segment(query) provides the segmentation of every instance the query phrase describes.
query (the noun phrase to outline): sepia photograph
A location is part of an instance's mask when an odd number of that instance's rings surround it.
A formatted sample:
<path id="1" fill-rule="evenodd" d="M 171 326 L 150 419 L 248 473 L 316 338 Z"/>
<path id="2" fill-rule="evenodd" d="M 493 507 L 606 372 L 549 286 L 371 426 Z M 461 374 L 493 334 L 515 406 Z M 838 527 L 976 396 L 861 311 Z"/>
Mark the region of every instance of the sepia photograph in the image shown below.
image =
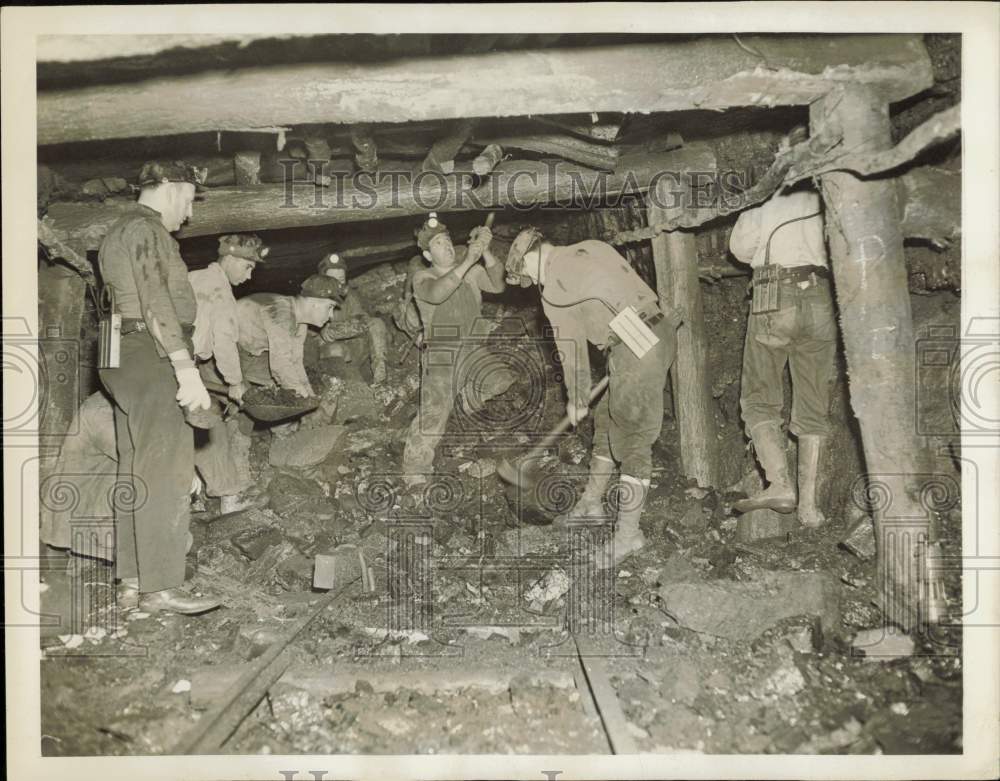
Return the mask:
<path id="1" fill-rule="evenodd" d="M 997 770 L 997 453 L 1000 446 L 1000 320 L 997 245 L 997 6 L 983 3 L 840 4 L 743 4 L 606 4 L 494 6 L 287 6 L 224 6 L 4 9 L 4 430 L 7 614 L 9 720 L 13 662 L 26 668 L 25 739 L 12 744 L 41 778 L 94 774 L 172 778 L 412 778 L 995 777 Z M 397 765 L 337 765 L 354 756 Z"/>

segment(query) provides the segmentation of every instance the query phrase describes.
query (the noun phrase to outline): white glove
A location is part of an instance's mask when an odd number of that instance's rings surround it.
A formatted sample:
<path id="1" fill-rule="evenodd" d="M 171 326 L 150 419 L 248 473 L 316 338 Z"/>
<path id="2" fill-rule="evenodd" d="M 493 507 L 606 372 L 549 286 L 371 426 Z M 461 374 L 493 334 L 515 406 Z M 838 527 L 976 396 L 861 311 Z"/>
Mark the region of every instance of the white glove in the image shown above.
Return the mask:
<path id="1" fill-rule="evenodd" d="M 202 381 L 199 371 L 193 367 L 177 369 L 175 373 L 179 388 L 176 397 L 177 401 L 181 406 L 193 411 L 199 409 L 208 410 L 211 405 L 210 397 Z"/>
<path id="2" fill-rule="evenodd" d="M 570 401 L 566 406 L 566 413 L 571 423 L 575 428 L 589 413 L 589 407 L 585 405 L 579 406 Z"/>
<path id="3" fill-rule="evenodd" d="M 306 398 L 314 396 L 313 389 L 309 386 L 301 386 L 301 387 L 292 388 L 296 394 L 301 397 Z"/>
<path id="4" fill-rule="evenodd" d="M 247 389 L 245 382 L 241 382 L 229 386 L 228 397 L 233 401 L 238 403 L 241 402 L 244 395 Z"/>

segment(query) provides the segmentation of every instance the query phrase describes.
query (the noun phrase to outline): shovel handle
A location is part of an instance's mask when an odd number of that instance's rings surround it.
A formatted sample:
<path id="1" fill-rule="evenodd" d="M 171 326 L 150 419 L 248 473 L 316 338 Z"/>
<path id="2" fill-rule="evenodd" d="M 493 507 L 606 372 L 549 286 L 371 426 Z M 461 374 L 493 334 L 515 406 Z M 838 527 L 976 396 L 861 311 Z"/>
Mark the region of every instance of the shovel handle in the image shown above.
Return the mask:
<path id="1" fill-rule="evenodd" d="M 565 432 L 572 426 L 569 416 L 565 415 L 553 429 L 520 460 L 529 461 L 540 456 Z M 588 401 L 588 406 L 593 404 L 596 399 L 602 394 L 609 384 L 610 377 L 607 375 L 592 387 Z"/>
<path id="2" fill-rule="evenodd" d="M 202 381 L 207 391 L 229 398 L 229 390 L 228 386 L 209 381 Z M 242 401 L 237 402 L 233 401 L 239 409 L 243 410 L 243 405 Z"/>
<path id="3" fill-rule="evenodd" d="M 203 383 L 206 389 L 211 392 L 228 396 L 229 390 L 227 386 L 221 384 L 208 381 L 204 381 Z"/>

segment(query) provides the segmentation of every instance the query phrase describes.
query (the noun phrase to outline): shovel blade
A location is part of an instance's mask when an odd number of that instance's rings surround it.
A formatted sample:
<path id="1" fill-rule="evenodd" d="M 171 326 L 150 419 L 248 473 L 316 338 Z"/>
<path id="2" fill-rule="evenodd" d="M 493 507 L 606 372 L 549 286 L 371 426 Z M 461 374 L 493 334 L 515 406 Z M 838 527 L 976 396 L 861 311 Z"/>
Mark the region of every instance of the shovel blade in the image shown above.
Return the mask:
<path id="1" fill-rule="evenodd" d="M 513 463 L 504 458 L 497 467 L 497 474 L 507 483 L 525 490 L 531 490 L 538 480 L 538 459 L 526 458 Z"/>
<path id="2" fill-rule="evenodd" d="M 505 482 L 511 485 L 518 485 L 518 471 L 506 458 L 498 464 L 496 471 L 499 477 Z"/>
<path id="3" fill-rule="evenodd" d="M 317 399 L 301 405 L 291 406 L 260 404 L 245 404 L 243 410 L 252 418 L 261 422 L 277 422 L 300 416 L 317 408 L 319 404 Z"/>
<path id="4" fill-rule="evenodd" d="M 551 510 L 542 506 L 535 501 L 533 493 L 516 485 L 512 484 L 505 486 L 504 495 L 509 508 L 517 521 L 518 525 L 531 525 L 538 526 L 551 525 L 556 516 Z"/>

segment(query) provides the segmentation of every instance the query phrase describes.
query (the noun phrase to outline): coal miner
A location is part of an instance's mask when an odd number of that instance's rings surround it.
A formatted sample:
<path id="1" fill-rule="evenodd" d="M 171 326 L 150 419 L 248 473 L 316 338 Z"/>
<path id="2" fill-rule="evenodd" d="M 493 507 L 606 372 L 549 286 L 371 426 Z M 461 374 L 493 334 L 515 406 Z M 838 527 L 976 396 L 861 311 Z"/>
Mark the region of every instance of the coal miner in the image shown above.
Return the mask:
<path id="1" fill-rule="evenodd" d="M 229 397 L 236 403 L 242 399 L 245 389 L 238 345 L 240 332 L 237 304 L 232 288 L 249 280 L 257 264 L 263 262 L 269 250 L 257 235 L 236 234 L 220 236 L 217 260 L 203 269 L 189 272 L 189 280 L 198 302 L 193 342 L 203 380 L 216 383 L 222 380 L 229 388 Z M 197 466 L 205 480 L 207 494 L 221 497 L 221 514 L 233 513 L 252 504 L 243 494 L 252 484 L 249 465 L 249 436 L 253 423 L 245 414 L 231 416 L 207 431 L 207 441 L 198 447 Z"/>
<path id="2" fill-rule="evenodd" d="M 404 448 L 403 463 L 404 480 L 411 489 L 424 484 L 432 471 L 436 448 L 445 433 L 457 395 L 461 395 L 470 412 L 474 412 L 478 405 L 506 391 L 516 379 L 500 362 L 483 372 L 484 346 L 477 323 L 481 323 L 482 292 L 499 293 L 505 290 L 503 265 L 490 250 L 492 232 L 485 225 L 473 229 L 468 246 L 454 246 L 448 228 L 432 213 L 416 233 L 417 242 L 430 266 L 416 271 L 412 279 L 412 294 L 420 316 L 424 348 L 421 358 L 421 385 L 418 411 L 410 427 Z M 474 370 L 478 378 L 478 386 L 472 376 Z"/>
<path id="3" fill-rule="evenodd" d="M 819 193 L 810 189 L 778 192 L 762 205 L 742 212 L 730 236 L 730 250 L 737 259 L 753 267 L 753 298 L 745 342 L 741 386 L 741 406 L 744 423 L 768 482 L 767 489 L 733 506 L 739 513 L 766 507 L 785 514 L 797 509 L 800 522 L 807 527 L 819 527 L 827 521 L 816 504 L 816 482 L 822 444 L 830 429 L 829 413 L 830 385 L 834 379 L 837 329 L 824 236 Z M 790 368 L 793 396 L 789 429 L 798 439 L 798 496 L 789 475 L 786 459 L 786 437 L 782 429 L 783 376 L 786 363 Z M 797 128 L 782 144 L 795 143 L 805 132 Z"/>
<path id="4" fill-rule="evenodd" d="M 303 281 L 299 295 L 293 296 L 265 293 L 252 294 L 237 301 L 237 315 L 239 326 L 238 344 L 241 355 L 243 375 L 246 381 L 254 384 L 291 390 L 301 398 L 315 395 L 306 371 L 304 361 L 304 347 L 310 326 L 321 328 L 328 322 L 341 297 L 341 285 L 337 280 L 315 274 Z"/>
<path id="5" fill-rule="evenodd" d="M 181 409 L 204 410 L 210 406 L 209 397 L 192 357 L 191 339 L 197 304 L 175 239 L 171 236 L 192 213 L 192 205 L 202 178 L 199 172 L 182 162 L 151 162 L 144 165 L 139 175 L 138 210 L 114 222 L 99 249 L 99 264 L 103 282 L 114 296 L 116 310 L 122 317 L 119 368 L 101 368 L 100 380 L 114 402 L 119 481 L 130 483 L 135 501 L 115 508 L 118 543 L 117 573 L 125 585 L 137 586 L 142 610 L 168 610 L 195 615 L 220 605 L 216 598 L 197 595 L 184 588 L 186 544 L 190 519 L 189 493 L 194 469 L 194 437 Z"/>
<path id="6" fill-rule="evenodd" d="M 638 523 L 649 491 L 652 463 L 651 447 L 660 435 L 663 416 L 663 389 L 676 353 L 676 329 L 680 321 L 675 311 L 664 303 L 610 244 L 592 239 L 568 246 L 553 246 L 533 227 L 520 232 L 511 245 L 506 263 L 508 283 L 539 286 L 544 312 L 552 326 L 562 358 L 563 376 L 567 396 L 566 413 L 575 426 L 588 415 L 592 376 L 587 343 L 607 352 L 609 383 L 595 410 L 594 439 L 589 478 L 581 497 L 563 520 L 604 517 L 603 497 L 616 465 L 621 469 L 617 504 L 619 509 L 613 541 L 613 558 L 606 549 L 597 559 L 599 567 L 615 563 L 643 547 L 646 541 Z"/>
<path id="7" fill-rule="evenodd" d="M 320 352 L 322 357 L 338 357 L 343 355 L 342 342 L 362 336 L 367 336 L 373 383 L 377 385 L 385 382 L 387 378 L 386 356 L 388 348 L 388 333 L 384 322 L 378 317 L 370 316 L 358 294 L 350 289 L 343 259 L 336 253 L 329 253 L 319 264 L 317 274 L 335 279 L 341 286 L 342 301 L 320 333 L 324 345 Z"/>

